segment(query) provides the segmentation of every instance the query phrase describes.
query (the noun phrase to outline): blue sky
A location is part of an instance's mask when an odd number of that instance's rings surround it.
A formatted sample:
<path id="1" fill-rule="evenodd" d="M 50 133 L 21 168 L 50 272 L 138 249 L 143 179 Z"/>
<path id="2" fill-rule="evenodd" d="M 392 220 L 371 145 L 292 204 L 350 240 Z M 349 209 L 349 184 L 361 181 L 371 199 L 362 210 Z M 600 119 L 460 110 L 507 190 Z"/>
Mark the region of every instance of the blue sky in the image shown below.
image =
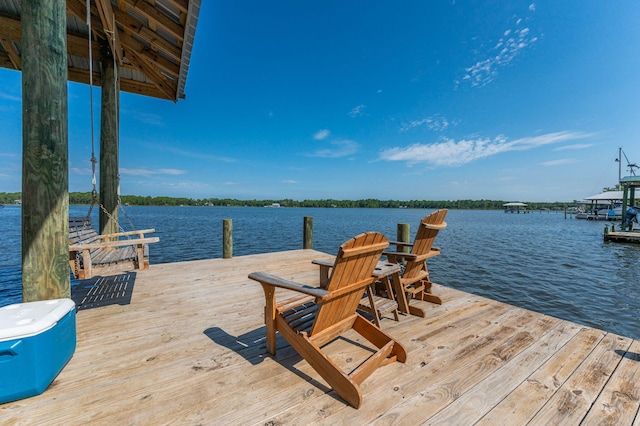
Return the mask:
<path id="1" fill-rule="evenodd" d="M 355 199 L 368 198 L 414 200 L 500 199 L 514 201 L 570 201 L 592 195 L 618 181 L 617 150 L 621 146 L 632 162 L 640 162 L 640 24 L 640 1 L 400 1 L 203 1 L 186 88 L 187 99 L 174 103 L 126 93 L 121 94 L 120 168 L 122 194 L 251 199 Z M 21 73 L 0 68 L 0 192 L 21 191 Z M 91 150 L 89 86 L 69 83 L 69 109 L 70 191 L 91 191 L 90 161 Z M 99 88 L 94 88 L 97 139 L 99 134 Z"/>

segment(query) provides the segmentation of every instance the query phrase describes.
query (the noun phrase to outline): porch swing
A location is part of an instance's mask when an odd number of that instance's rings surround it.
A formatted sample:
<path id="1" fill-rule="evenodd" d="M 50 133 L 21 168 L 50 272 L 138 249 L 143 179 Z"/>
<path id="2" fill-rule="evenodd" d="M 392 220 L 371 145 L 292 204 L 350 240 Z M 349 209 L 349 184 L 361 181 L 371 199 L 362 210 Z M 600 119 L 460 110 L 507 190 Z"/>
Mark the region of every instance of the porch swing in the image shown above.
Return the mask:
<path id="1" fill-rule="evenodd" d="M 159 237 L 145 237 L 145 234 L 154 233 L 155 229 L 124 231 L 114 216 L 99 202 L 96 187 L 96 169 L 95 144 L 93 118 L 93 65 L 91 35 L 90 1 L 87 1 L 87 22 L 89 34 L 89 57 L 91 133 L 92 153 L 91 161 L 92 165 L 92 183 L 91 202 L 86 217 L 69 217 L 69 264 L 75 279 L 89 279 L 96 275 L 109 275 L 133 269 L 147 269 L 149 265 L 148 244 L 159 242 Z M 99 235 L 91 224 L 91 214 L 95 206 L 99 207 L 104 214 L 115 224 L 119 232 Z M 116 208 L 121 210 L 133 228 L 133 224 L 122 206 L 120 194 L 119 176 L 118 175 L 117 198 L 117 204 Z"/>

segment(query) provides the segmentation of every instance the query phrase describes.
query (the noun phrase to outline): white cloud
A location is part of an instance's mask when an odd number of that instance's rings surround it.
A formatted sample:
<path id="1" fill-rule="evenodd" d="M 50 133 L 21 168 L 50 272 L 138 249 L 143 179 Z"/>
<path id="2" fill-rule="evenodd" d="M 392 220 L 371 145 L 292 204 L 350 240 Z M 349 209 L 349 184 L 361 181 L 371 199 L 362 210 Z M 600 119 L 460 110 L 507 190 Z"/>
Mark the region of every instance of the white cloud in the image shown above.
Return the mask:
<path id="1" fill-rule="evenodd" d="M 447 129 L 451 123 L 446 119 L 448 118 L 438 115 L 435 115 L 419 120 L 414 120 L 407 123 L 403 123 L 399 131 L 406 131 L 417 127 L 426 126 L 429 130 L 436 131 L 443 131 Z"/>
<path id="2" fill-rule="evenodd" d="M 317 140 L 321 140 L 325 139 L 329 136 L 330 132 L 328 129 L 320 129 L 322 130 L 318 130 L 313 136 L 314 139 Z"/>
<path id="3" fill-rule="evenodd" d="M 516 22 L 516 28 L 508 29 L 504 31 L 502 36 L 487 55 L 488 57 L 477 62 L 473 65 L 465 69 L 465 73 L 463 80 L 468 81 L 472 87 L 482 87 L 492 82 L 498 74 L 498 69 L 509 64 L 527 48 L 538 40 L 537 36 L 531 34 L 530 28 L 517 28 L 523 20 L 519 18 Z M 535 10 L 535 4 L 533 8 L 529 7 L 530 10 Z"/>
<path id="4" fill-rule="evenodd" d="M 505 152 L 532 149 L 540 146 L 585 138 L 591 135 L 578 132 L 563 131 L 509 141 L 505 136 L 501 135 L 492 138 L 465 139 L 458 141 L 448 139 L 430 144 L 416 144 L 406 147 L 395 147 L 382 150 L 379 159 L 387 161 L 405 161 L 409 164 L 426 163 L 438 166 L 457 166 Z"/>
<path id="5" fill-rule="evenodd" d="M 145 146 L 150 149 L 163 151 L 164 152 L 168 152 L 173 154 L 191 158 L 196 158 L 202 160 L 217 161 L 229 163 L 234 163 L 238 160 L 228 157 L 222 157 L 201 152 L 193 151 L 189 151 L 177 148 L 156 143 L 146 143 Z M 177 144 L 180 142 L 176 142 Z"/>
<path id="6" fill-rule="evenodd" d="M 156 126 L 163 126 L 165 123 L 163 117 L 157 114 L 142 112 L 135 110 L 133 111 L 129 110 L 127 111 L 123 111 L 125 115 L 127 115 L 140 122 L 151 125 Z"/>
<path id="7" fill-rule="evenodd" d="M 186 171 L 177 169 L 138 169 L 120 168 L 120 175 L 141 176 L 164 175 L 173 175 L 171 176 L 181 175 L 186 173 Z"/>
<path id="8" fill-rule="evenodd" d="M 559 159 L 557 160 L 552 160 L 540 163 L 539 164 L 539 165 L 547 167 L 553 167 L 568 164 L 575 163 L 578 161 L 574 159 Z"/>
<path id="9" fill-rule="evenodd" d="M 70 173 L 80 175 L 92 175 L 92 171 L 91 168 L 84 168 L 72 167 L 74 168 L 70 168 Z"/>
<path id="10" fill-rule="evenodd" d="M 336 158 L 348 156 L 353 154 L 359 150 L 359 144 L 354 141 L 343 139 L 339 140 L 334 140 L 329 143 L 334 146 L 334 148 L 319 149 L 313 153 L 307 155 L 311 157 L 332 158 Z"/>
<path id="11" fill-rule="evenodd" d="M 364 112 L 364 108 L 365 110 L 366 106 L 362 104 L 355 107 L 349 112 L 349 116 L 353 118 L 365 115 Z"/>
<path id="12" fill-rule="evenodd" d="M 5 93 L 0 92 L 0 99 L 11 101 L 19 102 L 23 101 L 21 97 L 12 95 Z"/>
<path id="13" fill-rule="evenodd" d="M 529 10 L 531 11 L 535 11 L 536 9 L 536 7 L 535 3 L 533 3 L 529 5 Z"/>
<path id="14" fill-rule="evenodd" d="M 298 182 L 294 180 L 284 180 L 281 182 L 288 184 L 297 184 Z"/>
<path id="15" fill-rule="evenodd" d="M 589 148 L 593 146 L 593 144 L 571 144 L 573 145 L 569 145 L 560 147 L 554 149 L 554 151 L 571 150 L 579 150 Z"/>

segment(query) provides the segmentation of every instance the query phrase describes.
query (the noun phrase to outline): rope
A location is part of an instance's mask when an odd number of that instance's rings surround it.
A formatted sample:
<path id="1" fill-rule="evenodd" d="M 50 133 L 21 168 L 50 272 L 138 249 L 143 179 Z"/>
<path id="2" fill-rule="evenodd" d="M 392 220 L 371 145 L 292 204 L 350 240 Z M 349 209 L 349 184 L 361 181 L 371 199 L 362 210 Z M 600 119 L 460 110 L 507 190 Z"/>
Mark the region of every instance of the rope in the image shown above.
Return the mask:
<path id="1" fill-rule="evenodd" d="M 97 201 L 97 191 L 96 187 L 97 183 L 96 174 L 96 166 L 97 160 L 95 156 L 95 143 L 93 97 L 93 58 L 92 39 L 91 10 L 90 12 L 91 4 L 91 0 L 86 0 L 86 21 L 88 28 L 89 56 L 89 80 L 90 88 L 89 92 L 90 96 L 90 116 L 91 138 L 91 143 L 92 151 L 90 160 L 92 164 L 92 196 L 91 207 L 93 206 L 95 201 Z"/>
<path id="2" fill-rule="evenodd" d="M 97 160 L 95 154 L 95 142 L 93 96 L 93 70 L 92 41 L 93 35 L 91 21 L 91 0 L 86 0 L 86 22 L 88 27 L 89 37 L 89 61 L 90 107 L 91 145 L 92 183 L 91 202 L 87 216 L 84 222 L 85 228 L 90 222 L 90 217 L 94 206 L 98 206 L 101 210 L 116 226 L 119 232 L 126 232 L 116 219 L 99 201 L 97 187 L 96 168 Z M 117 207 L 122 210 L 129 222 L 131 229 L 135 229 L 131 220 L 122 206 L 120 191 L 120 176 L 118 173 L 117 178 Z M 115 52 L 112 52 L 113 63 L 115 76 L 114 81 L 114 93 L 118 93 L 118 89 L 117 85 L 118 79 L 118 67 Z M 119 111 L 119 96 L 116 96 L 116 110 Z M 110 32 L 111 39 L 115 42 L 115 32 Z M 119 116 L 116 116 L 116 125 L 119 129 Z M 116 28 L 115 23 L 115 16 L 114 18 L 113 27 Z M 119 138 L 118 132 L 115 138 Z M 117 146 L 120 141 L 116 140 Z M 132 238 L 128 235 L 128 239 Z"/>

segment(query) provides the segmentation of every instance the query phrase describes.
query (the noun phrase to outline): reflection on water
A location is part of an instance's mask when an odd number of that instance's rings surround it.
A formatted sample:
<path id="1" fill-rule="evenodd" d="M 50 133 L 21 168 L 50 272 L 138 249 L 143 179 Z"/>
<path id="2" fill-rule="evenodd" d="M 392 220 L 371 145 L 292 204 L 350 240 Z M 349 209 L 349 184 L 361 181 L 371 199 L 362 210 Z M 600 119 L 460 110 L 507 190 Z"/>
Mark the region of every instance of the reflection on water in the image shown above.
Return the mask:
<path id="1" fill-rule="evenodd" d="M 634 338 L 640 338 L 640 331 L 636 325 L 640 312 L 640 246 L 603 242 L 601 235 L 605 223 L 567 219 L 560 213 L 505 214 L 501 211 L 464 211 L 452 210 L 447 217 L 448 228 L 439 234 L 436 244 L 443 253 L 429 262 L 433 280 L 448 286 L 547 314 Z M 188 207 L 136 207 L 126 207 L 126 212 L 137 229 L 154 228 L 161 241 L 151 247 L 151 263 L 162 263 L 222 257 L 222 219 L 233 219 L 233 255 L 237 256 L 302 248 L 303 216 L 312 216 L 314 223 L 314 249 L 333 254 L 342 242 L 359 233 L 367 231 L 380 231 L 395 240 L 397 223 L 409 223 L 413 234 L 419 221 L 430 210 L 392 209 L 324 209 Z M 20 301 L 20 207 L 7 207 L 0 210 L 0 229 L 3 235 L 2 254 L 0 258 L 0 306 Z M 72 217 L 87 215 L 87 207 L 70 208 Z"/>

